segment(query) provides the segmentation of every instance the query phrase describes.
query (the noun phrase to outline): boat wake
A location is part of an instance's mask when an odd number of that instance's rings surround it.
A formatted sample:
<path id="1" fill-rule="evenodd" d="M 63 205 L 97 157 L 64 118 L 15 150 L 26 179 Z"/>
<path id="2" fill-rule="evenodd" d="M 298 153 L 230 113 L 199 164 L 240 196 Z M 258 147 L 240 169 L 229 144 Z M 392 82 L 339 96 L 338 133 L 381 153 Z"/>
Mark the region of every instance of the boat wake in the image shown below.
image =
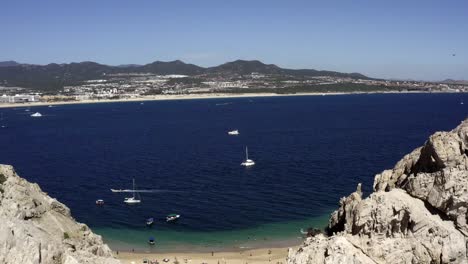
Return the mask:
<path id="1" fill-rule="evenodd" d="M 217 106 L 229 105 L 233 103 L 231 102 L 227 102 L 225 103 L 216 103 L 216 107 Z"/>
<path id="2" fill-rule="evenodd" d="M 144 193 L 178 193 L 182 191 L 164 190 L 155 189 L 145 190 L 140 190 L 122 189 L 110 189 L 112 192 L 117 193 L 131 193 L 135 192 Z"/>

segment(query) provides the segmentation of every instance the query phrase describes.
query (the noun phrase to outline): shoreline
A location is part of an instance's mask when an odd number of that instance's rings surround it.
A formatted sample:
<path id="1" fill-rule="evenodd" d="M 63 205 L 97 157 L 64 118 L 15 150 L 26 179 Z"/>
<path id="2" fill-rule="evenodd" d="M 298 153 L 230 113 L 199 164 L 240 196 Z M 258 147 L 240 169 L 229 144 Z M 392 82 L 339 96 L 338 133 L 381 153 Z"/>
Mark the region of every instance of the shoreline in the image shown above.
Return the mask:
<path id="1" fill-rule="evenodd" d="M 145 246 L 126 244 L 128 243 L 121 243 L 104 239 L 104 241 L 114 252 L 125 252 L 135 254 L 166 254 L 189 253 L 196 253 L 198 254 L 215 252 L 227 252 L 231 253 L 255 250 L 259 250 L 273 248 L 288 248 L 300 246 L 306 237 L 304 236 L 299 236 L 292 238 L 261 239 L 235 244 L 205 244 L 205 245 L 189 243 L 183 244 L 173 244 L 169 245 L 159 244 L 156 241 L 156 245 L 152 246 L 148 245 L 145 241 Z"/>
<path id="2" fill-rule="evenodd" d="M 165 263 L 162 259 L 169 259 L 166 263 L 196 264 L 202 263 L 213 264 L 229 264 L 262 263 L 286 263 L 288 254 L 290 248 L 295 249 L 299 248 L 300 245 L 289 247 L 266 247 L 251 249 L 244 249 L 236 251 L 222 250 L 224 251 L 207 251 L 209 252 L 187 251 L 168 252 L 160 253 L 136 252 L 120 251 L 114 251 L 114 256 L 124 264 L 143 263 L 144 258 L 145 259 L 152 261 L 158 260 L 160 264 Z"/>
<path id="3" fill-rule="evenodd" d="M 375 91 L 377 92 L 340 92 L 318 93 L 302 93 L 288 94 L 266 93 L 250 93 L 234 94 L 224 93 L 202 94 L 193 94 L 171 95 L 161 95 L 147 96 L 135 98 L 115 99 L 101 99 L 103 100 L 95 99 L 91 100 L 69 101 L 40 102 L 22 103 L 0 103 L 0 108 L 30 107 L 41 106 L 58 106 L 62 105 L 85 104 L 105 103 L 128 102 L 164 101 L 177 100 L 209 99 L 218 99 L 241 98 L 270 97 L 281 97 L 304 96 L 323 96 L 365 94 L 410 94 L 431 93 L 435 93 L 433 92 L 405 91 L 399 92 L 400 91 L 384 92 Z"/>
<path id="4" fill-rule="evenodd" d="M 140 229 L 104 228 L 90 227 L 95 233 L 102 236 L 105 243 L 109 245 L 112 250 L 125 252 L 154 253 L 183 252 L 194 252 L 198 253 L 207 252 L 235 252 L 266 248 L 278 248 L 293 247 L 301 244 L 304 240 L 304 236 L 301 231 L 311 227 L 316 228 L 323 228 L 327 226 L 330 215 L 332 211 L 327 209 L 320 215 L 305 219 L 262 224 L 251 228 L 222 231 L 207 232 L 179 231 L 155 229 L 154 230 Z M 151 236 L 156 238 L 156 246 L 150 246 L 147 242 Z"/>

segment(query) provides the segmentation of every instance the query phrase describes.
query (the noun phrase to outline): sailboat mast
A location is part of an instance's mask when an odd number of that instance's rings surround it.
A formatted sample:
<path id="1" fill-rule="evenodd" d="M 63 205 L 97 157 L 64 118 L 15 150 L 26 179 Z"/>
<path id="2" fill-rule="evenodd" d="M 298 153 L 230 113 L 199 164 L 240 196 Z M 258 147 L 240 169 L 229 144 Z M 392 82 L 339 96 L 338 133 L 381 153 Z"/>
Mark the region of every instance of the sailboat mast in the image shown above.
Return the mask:
<path id="1" fill-rule="evenodd" d="M 246 160 L 248 160 L 248 147 L 246 145 Z"/>
<path id="2" fill-rule="evenodd" d="M 133 191 L 133 198 L 135 198 L 135 180 L 133 177 L 133 189 L 132 187 Z"/>

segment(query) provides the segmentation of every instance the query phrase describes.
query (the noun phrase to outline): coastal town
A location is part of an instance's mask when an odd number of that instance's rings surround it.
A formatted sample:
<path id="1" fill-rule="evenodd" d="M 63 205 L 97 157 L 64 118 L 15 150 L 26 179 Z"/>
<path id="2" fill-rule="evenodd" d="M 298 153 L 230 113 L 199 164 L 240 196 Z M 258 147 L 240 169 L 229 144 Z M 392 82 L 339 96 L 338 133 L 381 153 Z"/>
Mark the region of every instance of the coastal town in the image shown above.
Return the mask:
<path id="1" fill-rule="evenodd" d="M 158 95 L 176 95 L 181 96 L 188 95 L 243 94 L 275 94 L 318 93 L 322 94 L 331 93 L 399 92 L 452 93 L 468 92 L 468 83 L 415 81 L 372 79 L 363 79 L 347 77 L 323 76 L 293 76 L 274 74 L 265 74 L 254 72 L 247 74 L 210 74 L 190 75 L 175 74 L 161 75 L 150 73 L 125 73 L 103 74 L 101 78 L 86 80 L 74 85 L 68 85 L 56 92 L 44 91 L 21 87 L 9 86 L 0 86 L 0 104 L 16 104 L 42 102 L 76 102 L 94 100 L 131 99 L 143 99 Z"/>

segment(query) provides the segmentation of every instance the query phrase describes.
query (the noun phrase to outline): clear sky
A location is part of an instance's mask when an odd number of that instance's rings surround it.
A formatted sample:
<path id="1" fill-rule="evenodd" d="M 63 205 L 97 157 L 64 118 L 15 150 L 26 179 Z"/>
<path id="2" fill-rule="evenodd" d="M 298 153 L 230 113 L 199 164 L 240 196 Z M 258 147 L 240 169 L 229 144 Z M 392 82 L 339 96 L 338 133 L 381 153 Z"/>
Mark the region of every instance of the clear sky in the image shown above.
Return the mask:
<path id="1" fill-rule="evenodd" d="M 36 63 L 93 61 L 112 65 L 133 63 L 143 64 L 158 60 L 173 60 L 178 59 L 203 66 L 212 66 L 236 59 L 255 59 L 289 68 L 309 68 L 363 73 L 373 77 L 438 80 L 447 78 L 468 79 L 468 0 L 437 0 L 401 0 L 285 1 L 273 1 L 239 0 L 235 1 L 175 0 L 160 1 L 154 0 L 79 0 L 75 1 L 57 0 L 3 0 L 0 6 L 0 60 L 14 60 L 25 63 Z"/>

